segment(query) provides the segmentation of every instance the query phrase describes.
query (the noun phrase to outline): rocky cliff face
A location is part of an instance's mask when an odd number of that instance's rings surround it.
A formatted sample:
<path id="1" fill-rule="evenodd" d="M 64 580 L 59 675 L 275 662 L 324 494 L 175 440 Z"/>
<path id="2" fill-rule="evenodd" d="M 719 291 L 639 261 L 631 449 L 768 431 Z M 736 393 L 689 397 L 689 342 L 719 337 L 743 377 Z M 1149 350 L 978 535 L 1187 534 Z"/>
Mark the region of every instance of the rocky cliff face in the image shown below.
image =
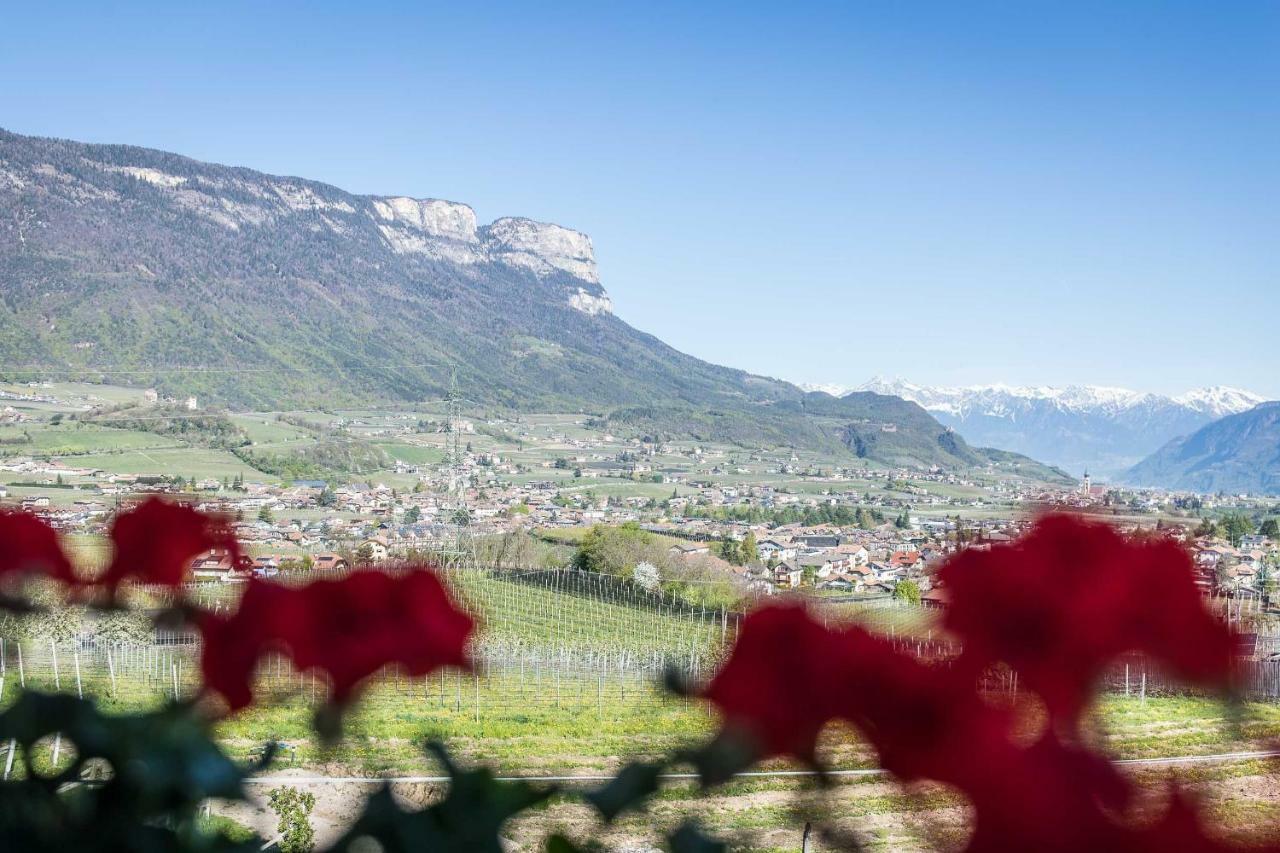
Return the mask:
<path id="1" fill-rule="evenodd" d="M 509 264 L 523 267 L 544 275 L 558 270 L 589 283 L 598 284 L 599 280 L 591 241 L 586 235 L 557 225 L 537 222 L 528 219 L 507 217 L 499 219 L 482 231 L 486 245 L 495 259 Z"/>
<path id="2" fill-rule="evenodd" d="M 357 237 L 372 228 L 389 251 L 464 266 L 487 263 L 502 264 L 563 281 L 563 303 L 590 315 L 612 313 L 612 303 L 601 285 L 591 241 L 585 234 L 557 225 L 508 216 L 481 228 L 471 206 L 446 200 L 353 195 L 315 182 L 218 167 L 205 171 L 194 161 L 160 152 L 121 146 L 78 146 L 71 169 L 63 158 L 4 157 L 5 135 L 11 141 L 23 138 L 0 133 L 0 188 L 21 196 L 34 188 L 74 204 L 124 204 L 133 193 L 128 178 L 145 184 L 172 207 L 237 233 L 245 229 L 279 227 L 302 221 L 312 231 L 327 231 L 339 238 Z M 55 140 L 40 140 L 61 155 L 78 144 Z"/>
<path id="3" fill-rule="evenodd" d="M 485 227 L 478 227 L 474 210 L 467 205 L 441 200 L 391 197 L 371 199 L 372 209 L 380 220 L 379 231 L 395 251 L 403 253 L 423 253 L 460 263 L 499 262 L 529 270 L 541 276 L 564 273 L 590 285 L 599 285 L 600 281 L 591 241 L 587 235 L 559 225 L 515 217 L 504 217 Z M 600 287 L 575 289 L 570 295 L 570 304 L 588 313 L 611 312 L 611 302 Z"/>

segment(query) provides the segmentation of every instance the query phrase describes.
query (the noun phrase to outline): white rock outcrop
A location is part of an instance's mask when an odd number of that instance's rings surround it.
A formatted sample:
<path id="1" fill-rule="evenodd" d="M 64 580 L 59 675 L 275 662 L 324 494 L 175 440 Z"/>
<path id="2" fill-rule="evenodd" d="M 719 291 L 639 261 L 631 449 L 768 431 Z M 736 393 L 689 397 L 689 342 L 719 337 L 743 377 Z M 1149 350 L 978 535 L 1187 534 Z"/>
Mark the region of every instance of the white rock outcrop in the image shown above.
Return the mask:
<path id="1" fill-rule="evenodd" d="M 485 229 L 485 243 L 492 258 L 514 266 L 525 267 L 541 275 L 560 270 L 592 284 L 599 284 L 599 278 L 590 237 L 584 234 L 558 225 L 514 217 L 505 217 L 497 220 Z"/>
<path id="2" fill-rule="evenodd" d="M 405 197 L 386 197 L 372 200 L 372 206 L 377 227 L 390 246 L 398 253 L 423 254 L 461 264 L 473 264 L 485 259 L 479 238 L 476 214 L 468 205 L 436 199 L 416 199 Z"/>
<path id="3" fill-rule="evenodd" d="M 569 298 L 570 306 L 589 315 L 612 314 L 613 306 L 611 299 L 603 290 L 598 294 L 593 294 L 584 289 L 579 288 L 576 292 L 572 293 Z"/>
<path id="4" fill-rule="evenodd" d="M 430 236 L 472 243 L 478 242 L 476 212 L 468 205 L 436 199 L 415 199 L 404 197 L 391 197 L 374 200 L 373 205 L 375 211 L 382 220 L 414 229 Z"/>

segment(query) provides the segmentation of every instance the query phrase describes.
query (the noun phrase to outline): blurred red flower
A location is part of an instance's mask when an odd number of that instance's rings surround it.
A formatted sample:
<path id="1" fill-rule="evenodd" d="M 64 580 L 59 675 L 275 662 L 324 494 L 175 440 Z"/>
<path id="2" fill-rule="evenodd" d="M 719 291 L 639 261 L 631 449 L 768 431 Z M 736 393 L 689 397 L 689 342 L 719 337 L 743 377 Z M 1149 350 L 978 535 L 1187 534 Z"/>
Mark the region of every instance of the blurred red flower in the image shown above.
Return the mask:
<path id="1" fill-rule="evenodd" d="M 56 531 L 39 517 L 23 512 L 0 510 L 0 577 L 15 575 L 42 575 L 71 584 L 77 582 L 71 563 L 62 548 Z"/>
<path id="2" fill-rule="evenodd" d="M 964 787 L 981 781 L 1001 763 L 1010 743 L 1012 716 L 1007 710 L 987 704 L 977 692 L 972 677 L 945 664 L 927 664 L 893 648 L 890 642 L 854 626 L 837 633 L 835 641 L 843 663 L 828 689 L 837 694 L 838 716 L 856 725 L 879 754 L 881 765 L 904 780 L 931 779 Z"/>
<path id="3" fill-rule="evenodd" d="M 804 607 L 793 605 L 777 605 L 758 609 L 746 617 L 731 655 L 702 694 L 721 709 L 726 726 L 748 736 L 762 758 L 786 754 L 805 761 L 813 761 L 818 733 L 836 714 L 837 687 L 840 676 L 836 671 L 832 632 L 814 620 Z"/>
<path id="4" fill-rule="evenodd" d="M 1006 662 L 1018 672 L 1024 684 L 1042 697 L 1052 717 L 1074 731 L 1102 672 L 1117 656 L 1130 651 L 1146 652 L 1182 676 L 1203 683 L 1224 683 L 1229 673 L 1234 640 L 1228 628 L 1204 608 L 1187 552 L 1168 540 L 1127 540 L 1110 528 L 1061 514 L 1041 518 L 1029 534 L 1011 545 L 962 552 L 945 562 L 938 577 L 951 596 L 943 624 L 963 641 L 959 666 L 976 673 L 997 662 Z"/>
<path id="5" fill-rule="evenodd" d="M 895 648 L 893 642 L 857 627 L 827 629 L 800 605 L 769 605 L 747 616 L 731 654 L 703 694 L 723 712 L 725 729 L 747 732 L 758 746 L 758 758 L 787 755 L 812 763 L 821 728 L 837 718 L 854 724 L 878 753 L 882 766 L 904 780 L 933 780 L 953 785 L 967 796 L 975 810 L 975 829 L 967 849 L 973 853 L 1022 850 L 1061 851 L 1183 850 L 1208 853 L 1228 849 L 1204 837 L 1191 804 L 1177 799 L 1162 822 L 1136 830 L 1124 817 L 1132 789 L 1106 757 L 1083 746 L 1077 734 L 1080 718 L 1105 667 L 1126 651 L 1147 653 L 1184 678 L 1221 686 L 1229 677 L 1234 641 L 1230 631 L 1204 608 L 1188 555 L 1173 542 L 1126 539 L 1107 527 L 1064 516 L 1048 516 L 1014 545 L 960 553 L 945 564 L 940 576 L 951 596 L 944 624 L 962 640 L 962 651 L 954 660 L 928 663 Z M 996 663 L 1008 663 L 1043 700 L 1053 725 L 1030 746 L 1016 738 L 1014 710 L 990 704 L 980 691 L 978 678 Z"/>
<path id="6" fill-rule="evenodd" d="M 229 617 L 206 615 L 200 620 L 204 641 L 201 664 L 207 686 L 221 694 L 234 711 L 251 703 L 253 670 L 260 655 L 275 649 L 288 655 L 299 670 L 317 669 L 329 675 L 332 699 L 340 703 L 349 700 L 362 681 L 387 665 L 398 664 L 411 676 L 422 676 L 442 666 L 470 667 L 466 646 L 476 626 L 472 618 L 456 606 L 434 571 L 417 565 L 392 574 L 374 570 L 359 571 L 339 580 L 321 580 L 297 588 L 251 579 L 236 613 Z"/>
<path id="7" fill-rule="evenodd" d="M 133 509 L 116 516 L 109 533 L 114 545 L 113 560 L 100 580 L 112 590 L 128 577 L 147 584 L 178 586 L 186 580 L 191 561 L 200 554 L 211 549 L 226 549 L 236 564 L 240 562 L 240 548 L 233 532 L 223 521 L 189 507 L 153 497 L 146 500 Z"/>

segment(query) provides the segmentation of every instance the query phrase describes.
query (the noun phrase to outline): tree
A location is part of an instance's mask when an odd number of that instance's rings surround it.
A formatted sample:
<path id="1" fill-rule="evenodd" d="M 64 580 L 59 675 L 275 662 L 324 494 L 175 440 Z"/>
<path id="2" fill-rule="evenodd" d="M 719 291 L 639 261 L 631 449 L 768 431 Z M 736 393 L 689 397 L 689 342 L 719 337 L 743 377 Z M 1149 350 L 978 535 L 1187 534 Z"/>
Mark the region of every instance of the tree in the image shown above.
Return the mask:
<path id="1" fill-rule="evenodd" d="M 417 524 L 421 519 L 421 507 L 414 505 L 408 508 L 404 515 L 404 524 Z"/>
<path id="2" fill-rule="evenodd" d="M 727 561 L 735 565 L 741 565 L 743 562 L 742 552 L 738 542 L 726 533 L 719 545 L 720 556 Z"/>
<path id="3" fill-rule="evenodd" d="M 1270 539 L 1280 539 L 1280 522 L 1275 518 L 1268 518 L 1260 526 L 1258 532 Z"/>
<path id="4" fill-rule="evenodd" d="M 747 564 L 754 563 L 759 561 L 759 555 L 756 537 L 752 531 L 748 531 L 741 543 L 739 548 L 743 564 Z"/>
<path id="5" fill-rule="evenodd" d="M 1222 518 L 1220 527 L 1222 534 L 1233 547 L 1238 545 L 1242 537 L 1254 532 L 1254 525 L 1251 519 L 1240 513 L 1229 513 Z"/>
<path id="6" fill-rule="evenodd" d="M 646 561 L 660 567 L 667 563 L 666 548 L 650 533 L 644 530 L 634 521 L 618 526 L 596 525 L 589 529 L 579 545 L 573 560 L 574 567 L 581 571 L 610 574 L 622 577 L 630 577 L 636 563 Z"/>
<path id="7" fill-rule="evenodd" d="M 636 584 L 647 591 L 653 592 L 659 588 L 661 579 L 659 569 L 651 563 L 646 561 L 639 561 L 633 569 L 633 579 Z"/>
<path id="8" fill-rule="evenodd" d="M 94 635 L 99 641 L 129 643 L 149 642 L 154 636 L 154 627 L 143 613 L 122 608 L 106 611 L 98 620 L 94 628 Z"/>
<path id="9" fill-rule="evenodd" d="M 1276 579 L 1269 560 L 1264 560 L 1259 568 L 1255 577 L 1255 583 L 1257 591 L 1262 601 L 1264 608 L 1268 608 L 1276 586 Z"/>
<path id="10" fill-rule="evenodd" d="M 893 599 L 914 605 L 918 605 L 922 599 L 918 585 L 913 580 L 900 580 L 895 584 L 892 595 Z"/>
<path id="11" fill-rule="evenodd" d="M 269 791 L 269 805 L 279 818 L 277 829 L 280 835 L 279 846 L 280 853 L 310 853 L 314 848 L 314 831 L 309 821 L 309 817 L 315 805 L 315 799 L 313 794 L 288 787 L 279 787 Z"/>
<path id="12" fill-rule="evenodd" d="M 274 521 L 274 517 L 268 505 L 263 505 L 259 511 L 258 516 L 257 515 L 259 521 L 267 523 L 271 523 Z"/>
<path id="13" fill-rule="evenodd" d="M 1198 538 L 1211 538 L 1217 536 L 1217 527 L 1211 519 L 1207 518 L 1203 518 L 1198 526 L 1194 529 L 1194 535 Z"/>

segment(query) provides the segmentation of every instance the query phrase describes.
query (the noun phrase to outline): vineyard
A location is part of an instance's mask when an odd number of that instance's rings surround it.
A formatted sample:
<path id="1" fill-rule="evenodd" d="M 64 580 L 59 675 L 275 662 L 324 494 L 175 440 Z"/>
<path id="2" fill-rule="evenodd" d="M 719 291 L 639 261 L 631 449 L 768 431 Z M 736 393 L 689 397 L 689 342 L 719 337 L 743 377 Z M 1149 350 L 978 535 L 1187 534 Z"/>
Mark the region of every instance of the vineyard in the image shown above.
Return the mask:
<path id="1" fill-rule="evenodd" d="M 442 671 L 418 680 L 388 671 L 355 708 L 349 729 L 363 740 L 347 752 L 346 764 L 369 772 L 421 769 L 421 754 L 408 743 L 431 733 L 463 744 L 467 755 L 513 766 L 548 766 L 568 749 L 583 768 L 603 768 L 620 752 L 656 753 L 714 726 L 706 706 L 672 694 L 660 685 L 667 673 L 695 683 L 709 676 L 737 635 L 743 614 L 690 606 L 681 599 L 609 576 L 570 571 L 506 571 L 454 568 L 445 571 L 450 588 L 482 626 L 474 645 L 474 672 Z M 121 641 L 104 634 L 100 624 L 85 622 L 73 633 L 55 640 L 37 633 L 21 640 L 0 637 L 0 704 L 14 697 L 22 686 L 95 696 L 108 710 L 121 712 L 145 709 L 171 699 L 189 699 L 199 691 L 199 638 L 194 632 L 157 629 L 148 640 Z M 246 757 L 268 739 L 294 744 L 290 755 L 306 763 L 327 759 L 308 739 L 309 717 L 327 688 L 312 672 L 297 672 L 282 655 L 263 660 L 257 672 L 256 691 L 272 700 L 219 726 L 226 744 Z M 840 602 L 810 604 L 829 622 L 856 621 L 871 627 L 922 658 L 950 657 L 956 649 L 936 634 L 930 612 L 888 601 Z M 1174 692 L 1176 684 L 1136 659 L 1118 666 L 1105 680 L 1111 692 L 1137 698 Z M 241 584 L 201 584 L 186 589 L 196 606 L 220 612 L 236 608 Z M 1280 664 L 1257 660 L 1246 667 L 1246 684 L 1253 695 L 1274 696 L 1280 691 Z M 998 671 L 987 678 L 987 690 L 1016 693 L 1017 681 Z M 142 596 L 154 608 L 165 603 L 165 594 L 153 589 Z"/>
<path id="2" fill-rule="evenodd" d="M 707 726 L 706 710 L 671 695 L 660 686 L 665 671 L 694 679 L 708 675 L 721 649 L 734 638 L 741 614 L 690 607 L 676 598 L 642 590 L 610 577 L 561 572 L 491 572 L 475 569 L 447 570 L 449 587 L 483 627 L 474 644 L 475 672 L 442 671 L 417 681 L 389 671 L 361 702 L 350 729 L 377 741 L 379 731 L 398 745 L 355 754 L 372 769 L 414 765 L 422 756 L 402 742 L 429 733 L 481 740 L 502 759 L 503 742 L 493 736 L 525 737 L 525 746 L 509 758 L 529 759 L 529 737 L 592 738 L 601 752 L 618 752 L 617 738 L 651 740 L 656 749 L 677 735 L 700 731 Z M 147 641 L 110 640 L 96 623 L 85 621 L 73 635 L 54 639 L 36 633 L 20 642 L 0 637 L 0 702 L 13 697 L 23 686 L 96 696 L 107 709 L 120 712 L 152 707 L 166 700 L 191 698 L 199 690 L 199 638 L 194 632 L 157 629 Z M 298 673 L 283 656 L 273 656 L 259 666 L 256 689 L 274 701 L 223 724 L 223 736 L 248 752 L 268 739 L 305 740 L 312 709 L 326 690 L 314 673 Z M 187 588 L 188 596 L 197 606 L 218 612 L 235 609 L 241 584 L 202 584 Z M 166 603 L 166 593 L 146 589 L 141 597 L 153 609 Z M 301 760 L 316 758 L 304 749 Z"/>

